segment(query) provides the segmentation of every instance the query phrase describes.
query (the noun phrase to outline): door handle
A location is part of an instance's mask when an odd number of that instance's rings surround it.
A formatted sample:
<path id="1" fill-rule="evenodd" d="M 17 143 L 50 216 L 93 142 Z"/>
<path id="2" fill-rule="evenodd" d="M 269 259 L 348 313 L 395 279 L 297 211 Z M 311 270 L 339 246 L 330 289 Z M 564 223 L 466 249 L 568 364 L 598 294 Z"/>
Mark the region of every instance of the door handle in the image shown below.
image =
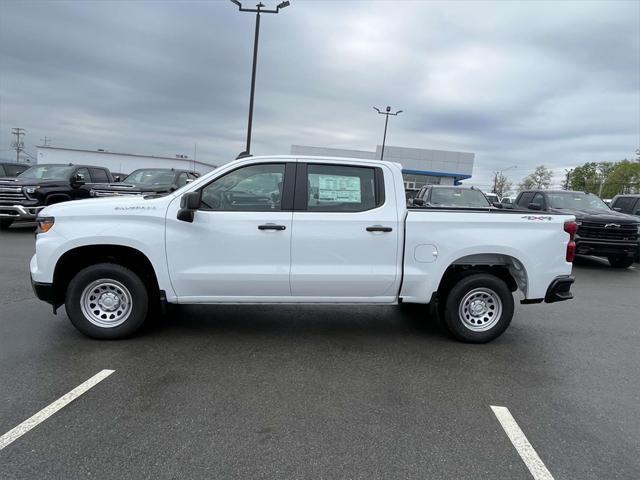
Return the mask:
<path id="1" fill-rule="evenodd" d="M 286 226 L 282 225 L 272 224 L 274 223 L 268 223 L 270 224 L 259 225 L 258 228 L 260 230 L 276 230 L 281 231 L 286 229 Z"/>
<path id="2" fill-rule="evenodd" d="M 393 228 L 389 227 L 385 227 L 380 225 L 374 225 L 372 226 L 366 227 L 366 231 L 371 232 L 391 232 Z"/>

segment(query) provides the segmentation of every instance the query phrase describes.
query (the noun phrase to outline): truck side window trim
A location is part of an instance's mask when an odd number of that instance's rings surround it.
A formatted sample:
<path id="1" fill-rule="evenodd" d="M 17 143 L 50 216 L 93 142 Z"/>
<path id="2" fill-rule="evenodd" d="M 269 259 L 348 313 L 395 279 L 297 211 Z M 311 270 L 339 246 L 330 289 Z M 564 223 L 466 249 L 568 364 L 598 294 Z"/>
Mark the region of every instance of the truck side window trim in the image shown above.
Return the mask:
<path id="1" fill-rule="evenodd" d="M 222 174 L 196 190 L 201 192 L 213 183 L 232 173 L 244 168 L 263 165 L 284 165 L 285 169 L 284 174 L 282 195 L 280 203 L 280 209 L 272 211 L 280 212 L 293 210 L 295 181 L 296 177 L 296 162 L 271 161 L 248 164 L 239 166 Z M 201 205 L 199 210 L 204 211 L 217 212 L 222 211 L 265 212 L 265 210 L 255 210 L 251 209 L 243 210 L 227 210 L 211 209 Z"/>
<path id="2" fill-rule="evenodd" d="M 298 162 L 297 165 L 293 211 L 300 211 L 324 213 L 330 212 L 333 213 L 356 213 L 373 210 L 384 205 L 386 200 L 385 195 L 384 174 L 381 167 L 363 166 L 348 164 L 332 163 Z M 309 185 L 308 168 L 309 165 L 316 165 L 326 167 L 350 167 L 364 169 L 372 169 L 374 174 L 374 190 L 375 206 L 359 210 L 353 210 L 345 211 L 326 209 L 308 209 L 308 189 Z"/>

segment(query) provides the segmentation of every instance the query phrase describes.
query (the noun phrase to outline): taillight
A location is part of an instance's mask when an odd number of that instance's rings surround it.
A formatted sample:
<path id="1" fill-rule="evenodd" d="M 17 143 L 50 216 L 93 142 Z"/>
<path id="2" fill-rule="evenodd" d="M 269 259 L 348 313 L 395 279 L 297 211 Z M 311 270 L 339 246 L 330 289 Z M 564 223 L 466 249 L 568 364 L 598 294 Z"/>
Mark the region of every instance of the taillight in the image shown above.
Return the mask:
<path id="1" fill-rule="evenodd" d="M 576 249 L 575 237 L 578 229 L 578 224 L 574 221 L 569 221 L 564 223 L 564 231 L 568 233 L 570 236 L 566 251 L 566 262 L 573 262 L 574 260 Z"/>

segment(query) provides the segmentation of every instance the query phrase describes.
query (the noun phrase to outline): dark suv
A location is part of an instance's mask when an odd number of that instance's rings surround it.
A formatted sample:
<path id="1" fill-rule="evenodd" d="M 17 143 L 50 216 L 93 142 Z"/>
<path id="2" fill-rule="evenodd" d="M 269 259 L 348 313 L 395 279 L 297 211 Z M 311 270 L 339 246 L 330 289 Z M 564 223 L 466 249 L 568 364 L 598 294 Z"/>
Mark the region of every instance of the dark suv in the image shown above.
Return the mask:
<path id="1" fill-rule="evenodd" d="M 472 187 L 437 185 L 428 185 L 422 187 L 411 203 L 411 206 L 418 207 L 435 207 L 448 208 L 452 207 L 459 208 L 473 208 L 492 209 L 492 205 L 484 194 L 479 190 Z"/>
<path id="2" fill-rule="evenodd" d="M 18 163 L 4 162 L 0 162 L 0 177 L 15 177 L 24 171 L 29 168 L 29 165 Z"/>
<path id="3" fill-rule="evenodd" d="M 576 253 L 586 255 L 606 257 L 612 267 L 626 268 L 632 265 L 638 250 L 640 227 L 640 222 L 638 218 L 615 211 L 610 208 L 595 194 L 573 191 L 551 190 L 528 190 L 520 193 L 515 202 L 515 208 L 546 212 L 570 214 L 574 215 L 579 226 L 576 236 Z"/>
<path id="4" fill-rule="evenodd" d="M 165 168 L 150 168 L 135 170 L 120 182 L 97 185 L 92 185 L 90 189 L 90 196 L 95 197 L 99 197 L 123 195 L 163 195 L 174 191 L 199 177 L 195 172 L 185 170 Z"/>
<path id="5" fill-rule="evenodd" d="M 62 164 L 40 164 L 29 168 L 14 178 L 0 178 L 0 229 L 7 229 L 15 220 L 33 220 L 41 209 L 48 205 L 76 199 L 89 197 L 89 191 L 81 187 L 92 183 L 113 181 L 111 174 L 107 168 L 84 165 Z"/>

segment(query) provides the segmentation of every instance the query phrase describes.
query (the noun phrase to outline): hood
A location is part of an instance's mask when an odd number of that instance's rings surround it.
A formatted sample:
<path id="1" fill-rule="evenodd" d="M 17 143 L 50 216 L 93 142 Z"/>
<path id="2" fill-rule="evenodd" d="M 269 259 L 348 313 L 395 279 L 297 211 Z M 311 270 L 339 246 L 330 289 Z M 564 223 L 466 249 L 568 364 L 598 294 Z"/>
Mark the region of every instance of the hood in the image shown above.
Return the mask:
<path id="1" fill-rule="evenodd" d="M 633 224 L 640 223 L 636 217 L 613 210 L 605 211 L 601 210 L 581 209 L 550 209 L 549 211 L 555 213 L 576 215 L 575 216 L 577 220 L 593 222 L 602 222 L 606 223 L 613 222 L 623 224 Z"/>
<path id="2" fill-rule="evenodd" d="M 107 191 L 128 193 L 129 192 L 142 192 L 157 193 L 172 191 L 173 185 L 156 185 L 152 186 L 141 184 L 130 183 L 114 182 L 115 183 L 103 184 L 99 184 L 91 185 L 91 188 L 95 190 L 102 190 Z"/>
<path id="3" fill-rule="evenodd" d="M 0 180 L 0 187 L 5 186 L 64 186 L 68 186 L 70 182 L 63 180 L 45 180 L 33 179 L 17 177 L 2 177 Z"/>
<path id="4" fill-rule="evenodd" d="M 149 198 L 138 196 L 113 196 L 98 198 L 94 198 L 58 203 L 47 207 L 40 212 L 39 216 L 69 217 L 80 220 L 84 217 L 131 215 L 163 215 L 170 202 L 174 199 L 172 195 Z"/>

